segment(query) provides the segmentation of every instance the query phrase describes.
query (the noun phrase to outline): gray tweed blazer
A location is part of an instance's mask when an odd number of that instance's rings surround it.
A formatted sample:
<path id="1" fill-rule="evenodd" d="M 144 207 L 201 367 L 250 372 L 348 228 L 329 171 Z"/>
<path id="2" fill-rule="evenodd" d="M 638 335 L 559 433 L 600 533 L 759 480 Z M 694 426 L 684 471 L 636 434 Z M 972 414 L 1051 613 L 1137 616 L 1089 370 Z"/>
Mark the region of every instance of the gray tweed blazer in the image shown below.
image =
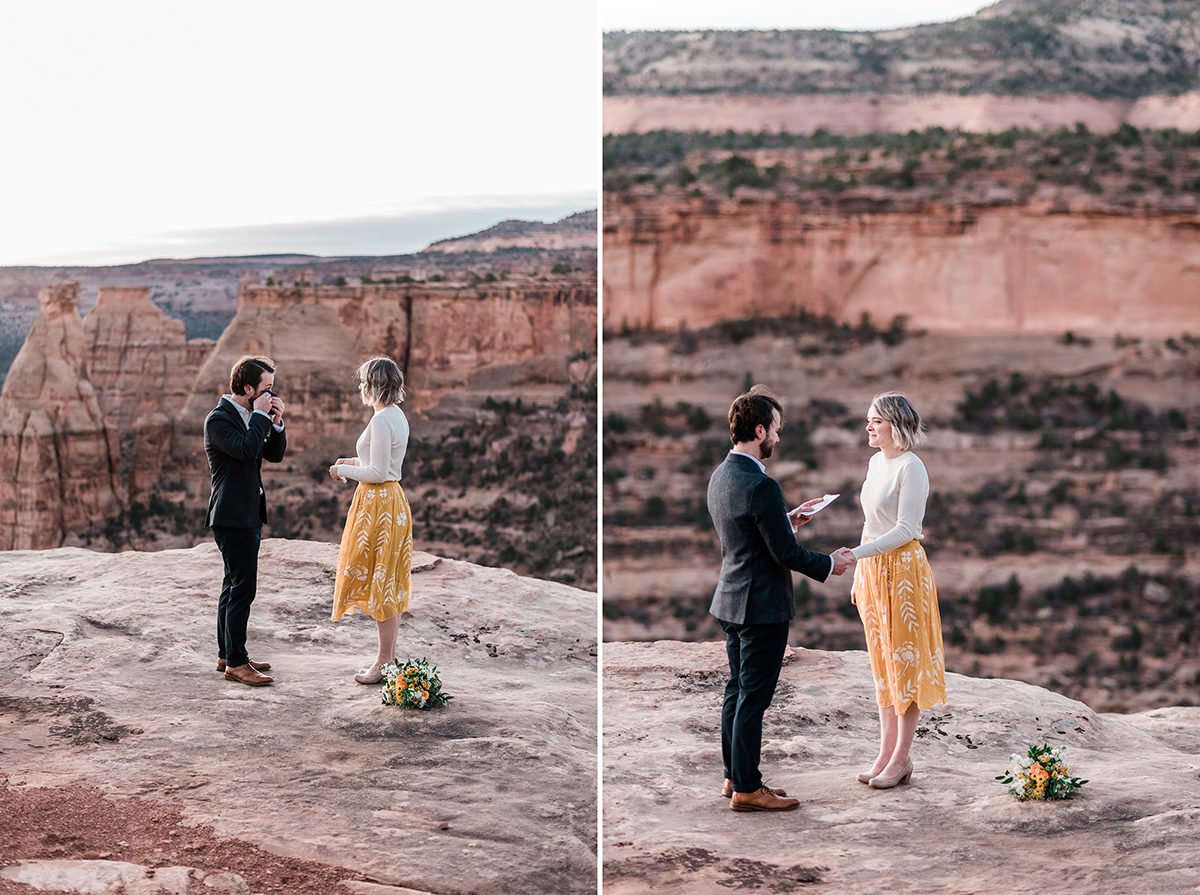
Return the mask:
<path id="1" fill-rule="evenodd" d="M 781 489 L 776 481 L 765 473 L 748 457 L 731 454 L 716 469 L 710 479 L 707 495 L 708 508 L 721 543 L 722 567 L 709 613 L 721 620 L 737 624 L 764 624 L 788 621 L 795 615 L 791 569 L 818 581 L 825 581 L 832 571 L 832 558 L 827 554 L 809 550 L 798 544 L 792 531 Z"/>

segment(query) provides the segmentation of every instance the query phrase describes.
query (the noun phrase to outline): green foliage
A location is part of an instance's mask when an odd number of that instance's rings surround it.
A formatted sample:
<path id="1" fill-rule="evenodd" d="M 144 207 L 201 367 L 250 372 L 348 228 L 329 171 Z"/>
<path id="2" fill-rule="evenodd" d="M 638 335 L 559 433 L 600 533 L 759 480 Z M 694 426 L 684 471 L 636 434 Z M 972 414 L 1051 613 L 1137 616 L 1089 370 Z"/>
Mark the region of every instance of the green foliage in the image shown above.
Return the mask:
<path id="1" fill-rule="evenodd" d="M 808 135 L 783 132 L 686 132 L 662 131 L 607 135 L 604 142 L 605 192 L 616 193 L 638 184 L 651 184 L 660 189 L 688 190 L 690 194 L 731 196 L 741 186 L 791 195 L 796 192 L 845 202 L 881 188 L 903 195 L 919 189 L 944 200 L 952 196 L 971 202 L 973 191 L 998 185 L 1012 191 L 1006 202 L 1026 202 L 1043 182 L 1057 189 L 1072 188 L 1094 195 L 1108 194 L 1112 202 L 1130 204 L 1129 189 L 1166 195 L 1200 190 L 1200 179 L 1188 172 L 1200 159 L 1200 132 L 1183 132 L 1173 129 L 1140 131 L 1127 125 L 1112 134 L 1095 134 L 1080 125 L 1047 130 L 1016 128 L 983 134 L 937 127 L 903 133 L 871 133 L 844 137 L 819 130 Z M 782 153 L 782 158 L 762 171 L 749 156 L 758 149 Z M 1008 183 L 1012 171 L 1033 171 L 1034 179 L 1024 185 Z"/>
<path id="2" fill-rule="evenodd" d="M 1019 580 L 1014 573 L 1003 585 L 985 586 L 980 588 L 975 601 L 976 612 L 987 617 L 990 623 L 998 625 L 1005 622 L 1011 612 L 1018 607 L 1022 588 Z"/>

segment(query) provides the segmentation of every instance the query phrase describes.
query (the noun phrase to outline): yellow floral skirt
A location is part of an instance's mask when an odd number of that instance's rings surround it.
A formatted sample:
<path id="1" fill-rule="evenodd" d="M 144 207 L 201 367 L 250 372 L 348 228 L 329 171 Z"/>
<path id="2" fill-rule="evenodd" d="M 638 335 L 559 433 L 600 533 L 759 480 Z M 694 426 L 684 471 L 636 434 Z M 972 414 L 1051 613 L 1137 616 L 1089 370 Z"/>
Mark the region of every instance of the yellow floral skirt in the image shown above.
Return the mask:
<path id="1" fill-rule="evenodd" d="M 921 710 L 946 701 L 944 656 L 940 617 L 933 573 L 919 540 L 914 540 L 883 555 L 866 558 L 856 563 L 853 588 L 859 614 L 864 626 L 871 667 L 875 682 L 877 702 L 881 708 L 892 707 L 897 715 L 902 715 L 914 701 Z"/>
<path id="2" fill-rule="evenodd" d="M 356 488 L 343 533 L 337 565 L 332 620 L 360 611 L 378 621 L 385 621 L 404 612 L 407 608 L 411 591 L 412 551 L 412 524 L 409 504 L 399 482 L 392 481 L 378 484 L 360 483 Z"/>

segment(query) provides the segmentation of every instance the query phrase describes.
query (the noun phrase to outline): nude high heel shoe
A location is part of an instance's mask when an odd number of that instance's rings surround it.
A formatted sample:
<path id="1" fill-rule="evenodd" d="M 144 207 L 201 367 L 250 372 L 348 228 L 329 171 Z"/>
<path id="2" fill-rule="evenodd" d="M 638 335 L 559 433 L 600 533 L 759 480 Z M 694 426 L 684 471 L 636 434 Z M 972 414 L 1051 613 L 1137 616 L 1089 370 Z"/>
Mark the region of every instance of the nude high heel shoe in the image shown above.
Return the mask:
<path id="1" fill-rule="evenodd" d="M 383 680 L 383 675 L 377 666 L 372 666 L 354 675 L 354 680 L 360 684 L 369 685 L 378 683 Z"/>
<path id="2" fill-rule="evenodd" d="M 909 782 L 913 771 L 913 764 L 910 757 L 901 773 L 895 777 L 887 778 L 880 775 L 873 777 L 869 780 L 869 787 L 876 789 L 889 789 Z"/>

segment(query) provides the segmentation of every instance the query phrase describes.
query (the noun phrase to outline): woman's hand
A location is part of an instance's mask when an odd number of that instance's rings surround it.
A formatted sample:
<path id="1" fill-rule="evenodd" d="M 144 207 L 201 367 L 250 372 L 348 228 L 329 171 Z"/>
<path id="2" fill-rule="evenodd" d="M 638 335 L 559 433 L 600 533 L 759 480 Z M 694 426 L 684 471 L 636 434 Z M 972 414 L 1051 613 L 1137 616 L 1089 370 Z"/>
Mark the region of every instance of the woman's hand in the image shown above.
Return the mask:
<path id="1" fill-rule="evenodd" d="M 339 458 L 335 461 L 335 465 L 344 465 L 357 466 L 358 462 L 357 456 L 353 458 Z"/>
<path id="2" fill-rule="evenodd" d="M 339 459 L 338 461 L 330 466 L 328 470 L 330 477 L 335 481 L 344 481 L 337 471 L 337 466 L 343 464 L 345 460 Z"/>

